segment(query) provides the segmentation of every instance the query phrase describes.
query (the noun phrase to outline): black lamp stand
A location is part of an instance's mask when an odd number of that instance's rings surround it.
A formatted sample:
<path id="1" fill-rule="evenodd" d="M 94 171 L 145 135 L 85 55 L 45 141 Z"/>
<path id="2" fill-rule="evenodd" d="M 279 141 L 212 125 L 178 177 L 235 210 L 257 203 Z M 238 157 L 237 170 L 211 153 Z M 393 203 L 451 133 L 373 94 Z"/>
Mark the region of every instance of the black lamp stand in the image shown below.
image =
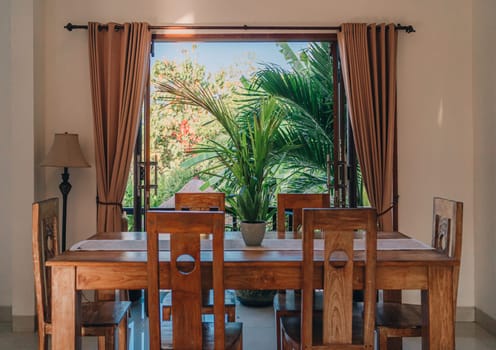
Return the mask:
<path id="1" fill-rule="evenodd" d="M 64 166 L 64 171 L 61 175 L 62 181 L 59 186 L 59 188 L 62 194 L 62 252 L 66 251 L 66 235 L 67 201 L 67 197 L 72 187 L 68 180 L 69 180 L 69 175 L 68 168 Z"/>

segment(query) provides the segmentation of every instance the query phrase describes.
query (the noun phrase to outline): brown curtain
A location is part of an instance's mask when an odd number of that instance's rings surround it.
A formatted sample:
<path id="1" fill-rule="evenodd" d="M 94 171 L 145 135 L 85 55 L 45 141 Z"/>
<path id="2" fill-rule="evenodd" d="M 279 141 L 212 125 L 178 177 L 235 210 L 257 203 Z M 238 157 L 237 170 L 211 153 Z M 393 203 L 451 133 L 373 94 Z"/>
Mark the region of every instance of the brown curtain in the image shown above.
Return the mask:
<path id="1" fill-rule="evenodd" d="M 393 231 L 393 213 L 391 209 L 395 210 L 393 203 L 393 168 L 396 120 L 396 73 L 397 33 L 394 24 L 385 25 L 349 24 L 343 24 L 338 35 L 338 40 L 342 64 L 342 68 L 349 108 L 351 124 L 355 138 L 355 144 L 368 196 L 372 206 L 376 207 L 379 214 L 378 224 L 380 229 L 386 231 Z"/>
<path id="2" fill-rule="evenodd" d="M 149 57 L 151 41 L 151 33 L 147 23 L 127 23 L 120 25 L 113 23 L 107 25 L 91 22 L 89 26 L 89 42 L 91 85 L 94 120 L 95 153 L 96 163 L 98 204 L 97 209 L 97 228 L 99 232 L 121 231 L 122 202 L 125 190 L 137 134 L 140 110 L 142 105 L 149 62 Z"/>

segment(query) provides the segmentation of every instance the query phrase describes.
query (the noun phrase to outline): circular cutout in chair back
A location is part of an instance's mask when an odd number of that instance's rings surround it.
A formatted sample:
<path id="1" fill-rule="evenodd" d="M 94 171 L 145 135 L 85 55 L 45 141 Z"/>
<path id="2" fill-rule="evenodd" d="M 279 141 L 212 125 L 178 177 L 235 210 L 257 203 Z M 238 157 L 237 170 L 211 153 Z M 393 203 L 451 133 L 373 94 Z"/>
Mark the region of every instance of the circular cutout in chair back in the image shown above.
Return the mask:
<path id="1" fill-rule="evenodd" d="M 196 266 L 195 259 L 194 257 L 188 254 L 183 254 L 179 256 L 178 256 L 176 260 L 176 267 L 179 272 L 184 275 L 188 275 L 188 274 L 192 273 Z"/>

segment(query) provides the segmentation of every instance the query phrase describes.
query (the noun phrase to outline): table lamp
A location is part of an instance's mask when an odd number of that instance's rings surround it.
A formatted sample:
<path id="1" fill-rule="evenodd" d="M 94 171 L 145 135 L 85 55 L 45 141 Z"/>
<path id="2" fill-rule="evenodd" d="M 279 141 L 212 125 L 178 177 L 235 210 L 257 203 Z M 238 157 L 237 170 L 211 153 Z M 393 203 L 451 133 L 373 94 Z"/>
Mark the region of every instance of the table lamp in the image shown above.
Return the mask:
<path id="1" fill-rule="evenodd" d="M 62 196 L 63 209 L 62 214 L 62 251 L 65 251 L 66 247 L 66 228 L 67 206 L 67 197 L 72 187 L 69 181 L 69 175 L 68 168 L 73 167 L 79 168 L 84 167 L 90 167 L 89 163 L 87 162 L 82 153 L 77 134 L 61 133 L 56 133 L 52 146 L 45 158 L 41 164 L 42 167 L 63 167 L 65 171 L 61 174 L 62 180 L 59 186 Z"/>

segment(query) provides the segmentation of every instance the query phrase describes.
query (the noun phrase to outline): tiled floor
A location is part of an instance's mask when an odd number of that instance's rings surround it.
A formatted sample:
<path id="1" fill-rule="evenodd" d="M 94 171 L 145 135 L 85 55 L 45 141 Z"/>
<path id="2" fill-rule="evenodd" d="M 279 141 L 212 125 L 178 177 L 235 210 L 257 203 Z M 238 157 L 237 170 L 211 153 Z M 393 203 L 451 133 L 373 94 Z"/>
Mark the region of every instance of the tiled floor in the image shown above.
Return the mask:
<path id="1" fill-rule="evenodd" d="M 272 350 L 276 349 L 275 342 L 275 333 L 273 311 L 272 307 L 258 308 L 249 308 L 239 305 L 237 312 L 237 317 L 243 324 L 243 328 L 244 350 Z M 474 323 L 457 323 L 456 330 L 456 345 L 458 350 L 492 350 L 496 349 L 496 336 L 492 335 Z M 11 333 L 9 325 L 4 324 L 0 324 L 0 350 L 32 350 L 37 349 L 37 336 L 33 333 Z M 130 330 L 129 334 L 130 338 L 129 345 L 129 350 L 138 350 L 147 349 L 147 345 L 145 337 L 147 325 L 142 317 L 144 313 L 141 303 L 136 303 L 133 308 L 133 316 L 130 325 Z M 404 350 L 421 350 L 420 339 L 406 339 L 404 342 Z M 83 349 L 96 349 L 96 340 L 86 336 L 83 340 Z"/>

